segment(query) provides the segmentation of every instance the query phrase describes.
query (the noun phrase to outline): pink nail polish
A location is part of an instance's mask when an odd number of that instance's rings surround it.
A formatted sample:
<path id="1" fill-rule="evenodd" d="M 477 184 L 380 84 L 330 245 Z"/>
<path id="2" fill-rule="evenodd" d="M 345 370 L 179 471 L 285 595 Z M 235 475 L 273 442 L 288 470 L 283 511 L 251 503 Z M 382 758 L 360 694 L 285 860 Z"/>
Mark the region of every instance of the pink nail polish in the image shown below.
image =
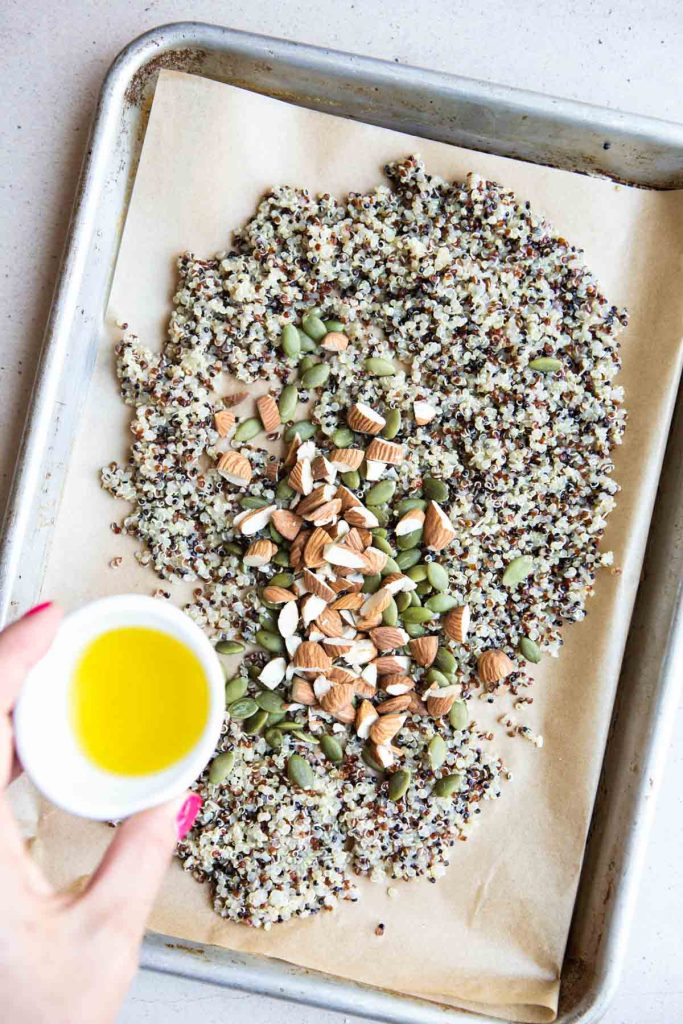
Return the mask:
<path id="1" fill-rule="evenodd" d="M 53 602 L 51 601 L 46 601 L 36 606 L 28 611 L 23 617 L 26 618 L 33 616 L 39 613 L 52 606 Z"/>
<path id="2" fill-rule="evenodd" d="M 187 835 L 195 821 L 203 803 L 202 799 L 197 793 L 192 793 L 186 799 L 180 809 L 176 817 L 176 822 L 178 838 L 180 841 Z"/>

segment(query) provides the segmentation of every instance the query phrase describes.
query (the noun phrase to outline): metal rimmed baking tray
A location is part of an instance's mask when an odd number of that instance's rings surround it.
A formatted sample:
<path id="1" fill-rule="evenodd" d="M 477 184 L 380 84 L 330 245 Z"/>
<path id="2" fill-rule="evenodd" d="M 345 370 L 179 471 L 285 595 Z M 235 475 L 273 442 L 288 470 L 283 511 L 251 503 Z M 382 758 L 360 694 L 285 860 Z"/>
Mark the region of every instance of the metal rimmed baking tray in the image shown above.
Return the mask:
<path id="1" fill-rule="evenodd" d="M 39 590 L 71 450 L 101 335 L 110 281 L 157 74 L 161 68 L 174 68 L 248 88 L 312 108 L 467 147 L 587 173 L 601 173 L 630 184 L 664 188 L 683 187 L 683 127 L 430 72 L 197 24 L 178 24 L 156 29 L 129 45 L 112 66 L 104 82 L 79 188 L 60 280 L 54 300 L 0 550 L 0 615 L 4 619 L 30 604 Z M 587 1024 L 600 1018 L 616 985 L 653 804 L 678 692 L 676 667 L 683 655 L 681 600 L 681 512 L 683 508 L 683 415 L 680 402 L 672 430 L 616 704 L 563 975 L 559 1021 Z M 472 1020 L 469 1014 L 343 981 L 268 959 L 148 935 L 143 952 L 143 966 L 389 1021 L 421 1023 Z"/>

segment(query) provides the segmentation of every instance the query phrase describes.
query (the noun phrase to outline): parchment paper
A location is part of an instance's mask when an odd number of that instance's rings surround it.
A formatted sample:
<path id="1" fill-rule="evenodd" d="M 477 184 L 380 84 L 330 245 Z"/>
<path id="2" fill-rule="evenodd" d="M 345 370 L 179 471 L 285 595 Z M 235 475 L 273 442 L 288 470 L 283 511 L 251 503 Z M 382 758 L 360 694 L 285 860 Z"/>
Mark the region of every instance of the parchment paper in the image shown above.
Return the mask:
<path id="1" fill-rule="evenodd" d="M 262 932 L 223 922 L 209 910 L 209 892 L 174 864 L 149 925 L 161 933 L 269 955 L 358 981 L 519 1020 L 550 1021 L 555 1017 L 561 966 L 591 809 L 675 391 L 681 356 L 683 195 L 632 189 L 604 181 L 471 152 L 324 115 L 193 76 L 161 72 L 113 283 L 109 321 L 124 320 L 152 347 L 160 346 L 174 288 L 176 254 L 188 249 L 207 257 L 228 246 L 231 231 L 251 215 L 263 191 L 282 182 L 338 193 L 366 189 L 381 181 L 383 163 L 418 151 L 430 170 L 453 180 L 473 170 L 505 183 L 550 219 L 560 233 L 585 249 L 587 261 L 612 301 L 628 307 L 632 321 L 623 342 L 624 368 L 619 381 L 625 386 L 630 417 L 624 446 L 618 451 L 616 476 L 622 487 L 603 547 L 615 549 L 620 574 L 602 570 L 586 622 L 567 629 L 562 655 L 535 668 L 534 705 L 521 718 L 546 738 L 542 751 L 498 728 L 494 744 L 514 774 L 500 801 L 483 805 L 478 830 L 454 850 L 450 869 L 440 882 L 393 883 L 399 895 L 388 897 L 385 885 L 363 883 L 361 902 Z M 151 593 L 160 583 L 133 562 L 134 542 L 111 534 L 108 523 L 121 518 L 124 508 L 98 489 L 98 468 L 110 459 L 125 457 L 129 412 L 120 401 L 113 370 L 113 330 L 103 330 L 101 353 L 68 480 L 44 592 L 70 606 L 99 595 L 130 590 Z M 111 837 L 106 827 L 71 819 L 37 800 L 22 803 L 22 815 L 33 826 L 35 854 L 60 886 L 81 885 Z M 109 559 L 122 553 L 125 562 L 117 572 L 108 568 Z M 495 708 L 498 715 L 512 707 L 501 700 Z M 379 921 L 385 924 L 384 937 L 374 935 Z"/>

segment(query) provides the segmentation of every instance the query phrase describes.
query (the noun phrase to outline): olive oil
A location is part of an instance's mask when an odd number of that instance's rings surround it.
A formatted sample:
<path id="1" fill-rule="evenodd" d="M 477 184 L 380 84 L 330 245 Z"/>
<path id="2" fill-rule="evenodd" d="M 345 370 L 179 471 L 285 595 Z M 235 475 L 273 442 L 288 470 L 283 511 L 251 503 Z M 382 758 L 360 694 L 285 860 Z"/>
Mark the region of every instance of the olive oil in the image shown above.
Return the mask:
<path id="1" fill-rule="evenodd" d="M 71 721 L 77 740 L 84 754 L 101 769 L 124 776 L 138 776 L 161 771 L 184 757 L 198 741 L 206 724 L 209 711 L 209 688 L 201 663 L 185 645 L 166 633 L 149 628 L 127 627 L 105 632 L 90 643 L 76 665 L 71 684 Z"/>

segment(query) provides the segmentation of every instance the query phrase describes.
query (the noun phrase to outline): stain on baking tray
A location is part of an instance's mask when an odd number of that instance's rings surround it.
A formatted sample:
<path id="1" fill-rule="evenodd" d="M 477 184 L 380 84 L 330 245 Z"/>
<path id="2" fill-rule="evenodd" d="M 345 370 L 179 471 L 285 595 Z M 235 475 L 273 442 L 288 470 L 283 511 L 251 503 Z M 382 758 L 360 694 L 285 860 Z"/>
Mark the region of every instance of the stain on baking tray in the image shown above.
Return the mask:
<path id="1" fill-rule="evenodd" d="M 156 79 L 160 70 L 171 70 L 197 74 L 201 71 L 207 55 L 204 50 L 192 48 L 164 51 L 140 67 L 133 76 L 125 92 L 125 101 L 131 105 L 142 106 L 145 100 L 148 85 L 151 79 Z"/>

